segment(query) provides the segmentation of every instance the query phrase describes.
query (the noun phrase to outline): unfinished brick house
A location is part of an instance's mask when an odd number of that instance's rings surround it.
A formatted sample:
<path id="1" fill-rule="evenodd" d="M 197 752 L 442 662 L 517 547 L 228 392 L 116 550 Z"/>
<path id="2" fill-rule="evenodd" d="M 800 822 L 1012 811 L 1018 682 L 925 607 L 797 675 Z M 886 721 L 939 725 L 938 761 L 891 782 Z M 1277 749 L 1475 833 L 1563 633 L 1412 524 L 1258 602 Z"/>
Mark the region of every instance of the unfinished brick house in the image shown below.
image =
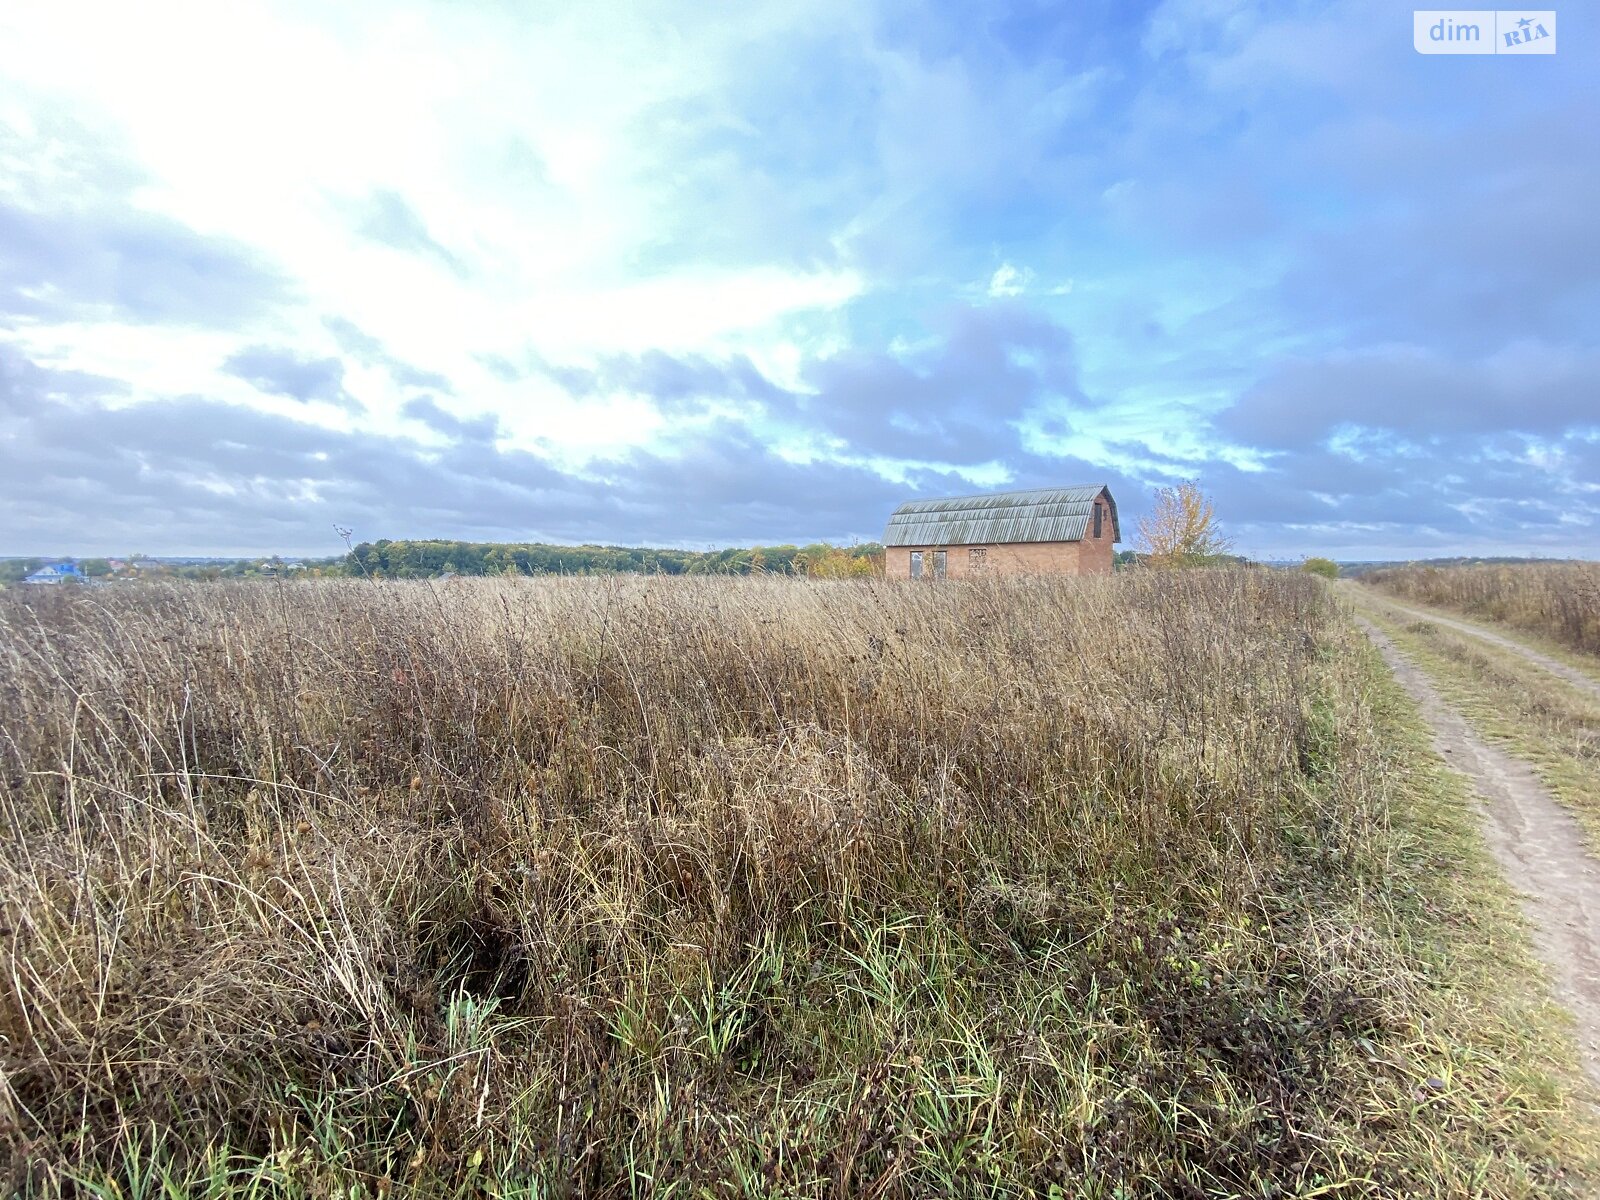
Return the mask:
<path id="1" fill-rule="evenodd" d="M 888 578 L 930 579 L 984 574 L 1109 574 L 1113 567 L 1113 544 L 1121 540 L 1115 502 L 1105 485 L 1086 485 L 909 501 L 893 512 L 884 535 Z"/>

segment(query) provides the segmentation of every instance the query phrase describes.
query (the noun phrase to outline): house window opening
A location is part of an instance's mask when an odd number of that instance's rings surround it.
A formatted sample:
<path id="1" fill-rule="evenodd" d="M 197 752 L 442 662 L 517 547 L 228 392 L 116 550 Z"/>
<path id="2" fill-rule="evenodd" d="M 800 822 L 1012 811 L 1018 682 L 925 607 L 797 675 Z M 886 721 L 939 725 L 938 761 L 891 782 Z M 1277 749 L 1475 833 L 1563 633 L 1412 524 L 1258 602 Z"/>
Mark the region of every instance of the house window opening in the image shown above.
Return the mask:
<path id="1" fill-rule="evenodd" d="M 947 552 L 943 550 L 934 550 L 933 555 L 933 578 L 945 578 L 947 571 Z"/>
<path id="2" fill-rule="evenodd" d="M 1093 537 L 1097 539 L 1102 538 L 1102 528 L 1103 506 L 1096 504 L 1094 508 Z"/>
<path id="3" fill-rule="evenodd" d="M 971 547 L 968 552 L 968 566 L 969 572 L 981 572 L 986 564 L 986 547 Z"/>
<path id="4" fill-rule="evenodd" d="M 910 551 L 910 577 L 914 579 L 918 579 L 922 577 L 923 571 L 923 553 L 920 551 Z"/>

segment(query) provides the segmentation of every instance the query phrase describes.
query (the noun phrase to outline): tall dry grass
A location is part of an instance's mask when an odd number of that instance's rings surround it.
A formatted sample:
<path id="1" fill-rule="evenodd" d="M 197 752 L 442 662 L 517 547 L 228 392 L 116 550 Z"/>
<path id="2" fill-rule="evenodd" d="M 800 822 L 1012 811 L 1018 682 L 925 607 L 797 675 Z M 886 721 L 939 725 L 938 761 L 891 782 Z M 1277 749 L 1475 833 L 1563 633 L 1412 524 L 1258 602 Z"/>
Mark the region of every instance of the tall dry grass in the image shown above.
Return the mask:
<path id="1" fill-rule="evenodd" d="M 1547 637 L 1588 654 L 1600 655 L 1600 562 L 1559 563 L 1446 567 L 1416 566 L 1375 570 L 1360 577 L 1362 581 L 1404 600 L 1451 609 L 1464 614 L 1501 623 Z"/>
<path id="2" fill-rule="evenodd" d="M 1508 1068 L 1503 1046 L 1474 1046 L 1468 1082 L 1456 1085 L 1430 1014 L 1452 1004 L 1398 912 L 1420 889 L 1401 860 L 1360 663 L 1317 580 L 1274 573 L 1211 572 L 961 586 L 647 579 L 173 586 L 0 597 L 1 1132 L 15 1189 L 95 1194 L 785 1196 L 1282 1194 L 1324 1186 L 1373 1195 L 1470 1186 L 1492 1196 L 1558 1180 L 1531 1115 L 1556 1105 Z"/>

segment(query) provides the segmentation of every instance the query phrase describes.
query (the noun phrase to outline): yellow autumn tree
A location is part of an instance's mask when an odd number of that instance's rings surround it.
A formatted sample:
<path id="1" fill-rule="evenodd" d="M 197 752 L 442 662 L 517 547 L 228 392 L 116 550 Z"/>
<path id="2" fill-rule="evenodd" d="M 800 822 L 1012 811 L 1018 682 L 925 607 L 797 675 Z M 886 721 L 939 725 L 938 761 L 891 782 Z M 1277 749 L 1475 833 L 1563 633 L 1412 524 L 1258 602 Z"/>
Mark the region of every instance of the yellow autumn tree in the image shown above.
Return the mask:
<path id="1" fill-rule="evenodd" d="M 1231 550 L 1232 541 L 1222 533 L 1217 522 L 1213 502 L 1195 480 L 1189 480 L 1175 486 L 1156 489 L 1151 512 L 1138 520 L 1141 554 L 1148 565 L 1159 567 L 1203 566 Z"/>
<path id="2" fill-rule="evenodd" d="M 858 554 L 852 556 L 850 560 L 849 573 L 851 577 L 860 578 L 882 577 L 885 573 L 884 566 L 884 558 L 882 554 Z"/>
<path id="3" fill-rule="evenodd" d="M 813 578 L 836 579 L 869 577 L 883 574 L 882 553 L 873 554 L 867 551 L 847 549 L 822 543 L 807 547 L 795 555 L 795 570 Z"/>

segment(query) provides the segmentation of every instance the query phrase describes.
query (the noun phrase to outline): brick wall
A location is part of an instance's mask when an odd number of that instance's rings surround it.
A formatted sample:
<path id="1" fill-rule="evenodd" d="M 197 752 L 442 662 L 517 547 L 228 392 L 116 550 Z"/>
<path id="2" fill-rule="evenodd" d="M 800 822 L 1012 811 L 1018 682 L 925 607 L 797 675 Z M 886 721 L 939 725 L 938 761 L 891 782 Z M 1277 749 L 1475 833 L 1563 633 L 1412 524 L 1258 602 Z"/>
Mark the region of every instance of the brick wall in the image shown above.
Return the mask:
<path id="1" fill-rule="evenodd" d="M 1093 538 L 1094 527 L 1092 514 L 1084 539 L 1078 543 L 1080 561 L 1079 574 L 1108 574 L 1113 570 L 1114 548 L 1114 533 L 1111 509 L 1101 498 L 1095 502 L 1102 511 L 1101 538 Z"/>

